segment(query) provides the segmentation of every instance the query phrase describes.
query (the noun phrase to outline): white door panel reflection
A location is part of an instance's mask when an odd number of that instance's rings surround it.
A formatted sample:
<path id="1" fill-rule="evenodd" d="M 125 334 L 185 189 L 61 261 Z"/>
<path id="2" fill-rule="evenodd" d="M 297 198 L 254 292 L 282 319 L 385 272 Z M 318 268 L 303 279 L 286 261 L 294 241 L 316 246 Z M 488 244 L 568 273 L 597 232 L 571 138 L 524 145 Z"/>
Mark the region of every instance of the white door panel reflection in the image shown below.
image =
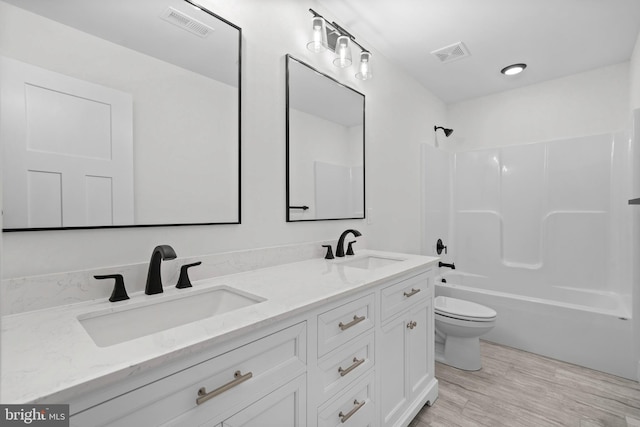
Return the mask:
<path id="1" fill-rule="evenodd" d="M 55 228 L 130 224 L 134 218 L 133 178 L 132 99 L 129 94 L 0 56 L 0 89 L 3 95 L 0 110 L 3 143 L 4 223 L 4 228 Z"/>

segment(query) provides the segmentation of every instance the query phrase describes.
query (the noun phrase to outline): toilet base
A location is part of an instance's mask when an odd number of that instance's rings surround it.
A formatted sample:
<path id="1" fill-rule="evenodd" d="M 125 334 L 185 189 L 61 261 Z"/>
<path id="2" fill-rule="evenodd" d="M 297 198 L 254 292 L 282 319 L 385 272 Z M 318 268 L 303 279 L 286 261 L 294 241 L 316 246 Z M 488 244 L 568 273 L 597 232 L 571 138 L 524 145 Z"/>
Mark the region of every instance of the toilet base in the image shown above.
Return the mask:
<path id="1" fill-rule="evenodd" d="M 476 371 L 481 369 L 481 364 L 480 345 L 478 337 L 463 338 L 457 337 L 447 336 L 444 343 L 436 342 L 435 349 L 435 361 L 463 370 L 472 371 Z"/>

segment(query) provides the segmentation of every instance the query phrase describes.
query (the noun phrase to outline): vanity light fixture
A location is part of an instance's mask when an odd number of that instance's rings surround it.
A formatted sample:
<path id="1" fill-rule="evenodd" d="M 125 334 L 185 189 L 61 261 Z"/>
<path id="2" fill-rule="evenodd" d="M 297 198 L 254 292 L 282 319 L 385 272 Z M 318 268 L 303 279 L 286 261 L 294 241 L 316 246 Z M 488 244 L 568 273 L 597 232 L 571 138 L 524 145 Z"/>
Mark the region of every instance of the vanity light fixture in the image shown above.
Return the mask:
<path id="1" fill-rule="evenodd" d="M 527 65 L 523 63 L 516 63 L 518 64 L 513 64 L 503 68 L 501 71 L 501 73 L 507 76 L 511 76 L 516 75 L 520 73 L 526 69 Z"/>
<path id="2" fill-rule="evenodd" d="M 362 51 L 360 55 L 360 63 L 359 70 L 356 74 L 355 77 L 361 80 L 367 80 L 372 78 L 373 76 L 370 61 L 371 53 L 367 51 Z"/>
<path id="3" fill-rule="evenodd" d="M 340 68 L 346 68 L 352 65 L 353 62 L 351 50 L 351 44 L 355 45 L 361 49 L 359 67 L 355 77 L 361 80 L 367 80 L 372 78 L 371 66 L 370 62 L 371 56 L 371 52 L 358 43 L 353 35 L 335 22 L 328 22 L 324 17 L 313 10 L 309 9 L 313 16 L 312 23 L 312 38 L 307 44 L 307 48 L 314 53 L 320 53 L 327 49 L 331 50 L 336 54 L 332 64 Z"/>
<path id="4" fill-rule="evenodd" d="M 311 51 L 315 53 L 319 53 L 325 51 L 328 46 L 326 28 L 325 22 L 324 18 L 318 16 L 314 16 L 312 23 L 312 40 L 307 44 L 307 48 Z"/>
<path id="5" fill-rule="evenodd" d="M 347 36 L 341 35 L 337 39 L 335 47 L 336 58 L 333 61 L 334 65 L 340 68 L 346 68 L 352 65 L 352 58 L 351 49 L 349 45 L 349 40 L 350 40 Z"/>

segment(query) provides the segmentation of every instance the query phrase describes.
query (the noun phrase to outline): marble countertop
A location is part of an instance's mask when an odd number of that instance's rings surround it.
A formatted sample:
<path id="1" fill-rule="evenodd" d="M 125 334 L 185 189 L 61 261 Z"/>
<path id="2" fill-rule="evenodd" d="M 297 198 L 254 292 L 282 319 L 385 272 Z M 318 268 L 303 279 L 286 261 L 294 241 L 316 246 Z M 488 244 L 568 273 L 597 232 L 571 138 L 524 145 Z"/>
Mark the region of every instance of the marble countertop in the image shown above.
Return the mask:
<path id="1" fill-rule="evenodd" d="M 337 300 L 376 285 L 385 280 L 425 267 L 439 258 L 368 250 L 360 250 L 356 256 L 338 260 L 313 259 L 193 282 L 193 288 L 185 289 L 165 287 L 163 295 L 130 294 L 130 300 L 112 303 L 107 300 L 97 300 L 2 317 L 2 334 L 0 387 L 2 403 L 67 403 L 72 397 L 124 379 L 131 375 L 195 353 L 216 343 L 237 337 L 271 323 L 289 318 L 326 303 Z M 233 311 L 106 347 L 98 347 L 79 322 L 78 316 L 101 310 L 117 310 L 128 305 L 200 290 L 221 285 L 230 287 L 267 299 L 262 302 Z M 349 268 L 344 261 L 373 256 L 403 260 L 373 269 Z"/>

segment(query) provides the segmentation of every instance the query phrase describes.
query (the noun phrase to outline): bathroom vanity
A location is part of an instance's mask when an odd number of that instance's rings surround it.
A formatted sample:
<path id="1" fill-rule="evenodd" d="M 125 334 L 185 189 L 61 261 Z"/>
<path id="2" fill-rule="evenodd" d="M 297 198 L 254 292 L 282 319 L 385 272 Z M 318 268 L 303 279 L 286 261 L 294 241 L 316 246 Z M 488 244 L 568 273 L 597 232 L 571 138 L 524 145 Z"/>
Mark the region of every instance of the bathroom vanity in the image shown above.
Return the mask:
<path id="1" fill-rule="evenodd" d="M 162 295 L 133 294 L 130 300 L 118 302 L 92 301 L 3 317 L 2 378 L 3 403 L 70 403 L 71 426 L 123 425 L 228 426 L 406 426 L 424 404 L 432 404 L 438 397 L 438 384 L 434 376 L 433 267 L 438 258 L 364 250 L 357 255 L 334 260 L 313 259 L 194 282 L 193 289 L 166 288 Z M 182 324 L 181 314 L 186 312 L 198 319 Z"/>

